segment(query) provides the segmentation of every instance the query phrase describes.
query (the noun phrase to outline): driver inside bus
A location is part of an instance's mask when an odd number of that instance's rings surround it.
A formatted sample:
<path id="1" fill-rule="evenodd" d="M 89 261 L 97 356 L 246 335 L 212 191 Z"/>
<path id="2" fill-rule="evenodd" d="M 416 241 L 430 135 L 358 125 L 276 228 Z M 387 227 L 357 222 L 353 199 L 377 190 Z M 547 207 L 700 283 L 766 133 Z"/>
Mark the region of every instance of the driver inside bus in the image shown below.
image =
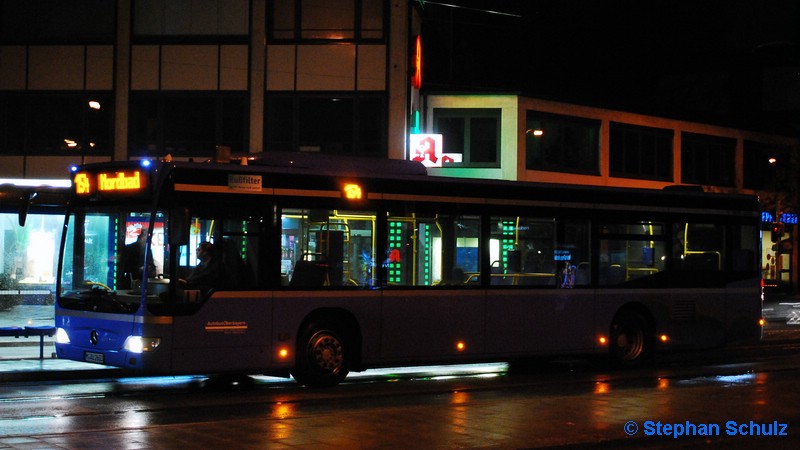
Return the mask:
<path id="1" fill-rule="evenodd" d="M 123 287 L 135 287 L 136 282 L 142 280 L 143 276 L 151 278 L 156 275 L 156 267 L 153 260 L 152 252 L 146 251 L 147 228 L 142 228 L 135 242 L 129 244 L 124 247 L 121 255 L 121 263 L 123 275 Z M 145 263 L 145 253 L 147 258 Z"/>
<path id="2" fill-rule="evenodd" d="M 179 279 L 178 281 L 185 289 L 195 289 L 206 292 L 218 286 L 221 278 L 220 270 L 221 268 L 219 258 L 216 254 L 214 243 L 206 242 L 202 242 L 197 249 L 197 257 L 200 261 L 189 276 L 185 279 Z"/>

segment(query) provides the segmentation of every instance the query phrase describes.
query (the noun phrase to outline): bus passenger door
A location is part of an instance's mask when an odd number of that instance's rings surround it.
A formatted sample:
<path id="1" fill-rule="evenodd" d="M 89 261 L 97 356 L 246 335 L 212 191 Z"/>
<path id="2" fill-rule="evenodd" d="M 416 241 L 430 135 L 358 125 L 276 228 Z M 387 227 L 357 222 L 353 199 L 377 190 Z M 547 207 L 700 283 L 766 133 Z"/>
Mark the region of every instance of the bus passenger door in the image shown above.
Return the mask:
<path id="1" fill-rule="evenodd" d="M 455 361 L 467 359 L 484 351 L 484 317 L 485 293 L 479 282 L 481 222 L 479 217 L 430 214 L 425 217 L 416 215 L 390 217 L 388 223 L 387 272 L 382 304 L 381 353 L 383 359 L 409 361 Z"/>
<path id="2" fill-rule="evenodd" d="M 585 350 L 593 345 L 594 290 L 590 289 L 590 246 L 588 220 L 566 220 L 549 217 L 490 217 L 490 245 L 491 275 L 486 304 L 487 353 L 495 355 L 527 355 L 560 353 Z"/>
<path id="3" fill-rule="evenodd" d="M 215 373 L 220 372 L 258 372 L 271 364 L 272 292 L 266 289 L 273 280 L 264 276 L 262 253 L 270 241 L 270 231 L 267 227 L 272 221 L 267 211 L 259 211 L 254 208 L 231 208 L 220 211 L 214 216 L 201 217 L 193 216 L 189 225 L 189 245 L 181 245 L 176 256 L 177 296 L 172 305 L 175 309 L 173 343 L 173 365 L 175 371 Z M 203 264 L 217 271 L 215 277 L 202 275 Z"/>

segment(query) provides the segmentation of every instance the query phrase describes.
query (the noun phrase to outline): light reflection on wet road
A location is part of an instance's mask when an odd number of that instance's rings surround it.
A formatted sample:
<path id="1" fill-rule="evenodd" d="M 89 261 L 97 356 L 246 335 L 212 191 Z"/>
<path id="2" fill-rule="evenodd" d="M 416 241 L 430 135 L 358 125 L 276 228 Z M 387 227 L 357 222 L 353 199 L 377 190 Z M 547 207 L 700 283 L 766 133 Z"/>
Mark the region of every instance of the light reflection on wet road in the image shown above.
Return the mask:
<path id="1" fill-rule="evenodd" d="M 654 448 L 707 444 L 705 439 L 644 436 L 647 422 L 667 424 L 718 425 L 722 435 L 707 441 L 721 448 L 744 446 L 755 448 L 796 443 L 800 434 L 800 399 L 796 387 L 800 369 L 800 358 L 788 357 L 763 363 L 647 369 L 624 372 L 562 366 L 532 374 L 506 375 L 504 366 L 468 366 L 449 371 L 414 368 L 401 375 L 395 370 L 369 374 L 358 381 L 327 390 L 304 389 L 286 381 L 259 377 L 252 388 L 226 389 L 208 386 L 202 378 L 128 379 L 117 382 L 65 385 L 13 385 L 0 387 L 0 448 L 27 448 L 41 446 L 72 448 L 262 448 L 462 448 L 528 448 L 587 443 Z M 731 420 L 739 424 L 788 423 L 788 437 L 747 436 L 733 439 L 726 436 L 726 426 Z M 637 431 L 628 438 L 626 423 L 633 421 Z"/>

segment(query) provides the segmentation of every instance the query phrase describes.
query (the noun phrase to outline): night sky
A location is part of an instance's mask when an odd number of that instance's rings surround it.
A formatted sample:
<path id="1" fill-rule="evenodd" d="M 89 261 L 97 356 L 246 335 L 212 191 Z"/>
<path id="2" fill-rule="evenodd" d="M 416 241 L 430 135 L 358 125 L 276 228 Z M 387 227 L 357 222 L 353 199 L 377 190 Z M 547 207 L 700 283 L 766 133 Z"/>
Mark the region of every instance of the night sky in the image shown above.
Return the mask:
<path id="1" fill-rule="evenodd" d="M 670 0 L 446 0 L 426 3 L 423 9 L 423 27 L 426 91 L 500 91 L 669 117 L 798 135 L 800 121 L 800 1 L 794 0 Z"/>

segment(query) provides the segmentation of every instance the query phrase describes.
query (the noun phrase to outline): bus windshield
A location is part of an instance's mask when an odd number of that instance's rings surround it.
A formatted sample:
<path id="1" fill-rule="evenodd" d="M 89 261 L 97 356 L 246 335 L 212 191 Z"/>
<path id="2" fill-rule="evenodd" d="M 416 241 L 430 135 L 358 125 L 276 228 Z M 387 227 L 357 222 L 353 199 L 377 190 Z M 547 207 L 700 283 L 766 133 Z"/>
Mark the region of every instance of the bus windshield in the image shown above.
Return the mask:
<path id="1" fill-rule="evenodd" d="M 66 237 L 63 262 L 60 273 L 61 306 L 66 308 L 99 310 L 109 312 L 133 312 L 138 309 L 140 301 L 140 290 L 145 279 L 151 284 L 163 279 L 164 258 L 163 231 L 163 214 L 157 214 L 151 244 L 146 246 L 151 224 L 151 213 L 133 210 L 96 212 L 90 211 L 72 213 L 69 217 L 70 226 Z"/>

